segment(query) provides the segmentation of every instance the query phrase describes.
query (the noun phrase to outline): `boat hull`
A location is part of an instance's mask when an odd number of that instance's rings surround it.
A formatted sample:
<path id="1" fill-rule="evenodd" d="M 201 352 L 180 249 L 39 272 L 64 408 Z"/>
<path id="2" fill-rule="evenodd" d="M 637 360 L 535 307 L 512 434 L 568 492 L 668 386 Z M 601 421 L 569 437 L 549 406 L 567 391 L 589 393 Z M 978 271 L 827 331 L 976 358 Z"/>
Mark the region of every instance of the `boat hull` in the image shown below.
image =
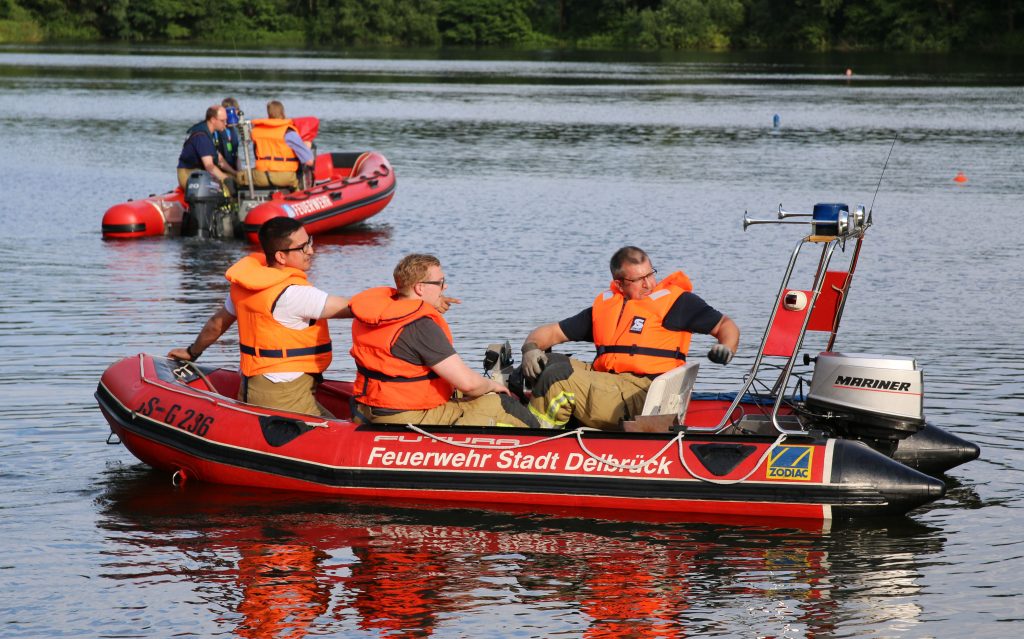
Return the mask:
<path id="1" fill-rule="evenodd" d="M 132 239 L 163 236 L 180 227 L 187 206 L 184 199 L 184 192 L 179 188 L 161 195 L 152 195 L 142 200 L 133 200 L 113 206 L 105 212 L 102 221 L 102 229 L 103 237 L 109 239 Z"/>
<path id="2" fill-rule="evenodd" d="M 335 177 L 310 189 L 298 191 L 256 206 L 246 214 L 243 230 L 250 242 L 256 243 L 259 226 L 272 217 L 291 217 L 300 221 L 311 235 L 328 232 L 362 221 L 378 213 L 389 204 L 395 193 L 396 182 L 393 168 L 384 156 L 373 151 L 360 154 L 331 154 L 320 158 L 330 158 L 330 169 L 320 168 L 319 173 L 329 172 Z"/>
<path id="3" fill-rule="evenodd" d="M 274 217 L 292 217 L 302 222 L 308 233 L 312 235 L 332 232 L 363 221 L 379 213 L 389 204 L 395 194 L 396 176 L 388 160 L 380 153 L 369 151 L 350 153 L 328 153 L 317 156 L 314 187 L 289 193 L 282 191 L 257 193 L 260 203 L 254 205 L 246 189 L 241 187 L 238 197 L 238 209 L 245 212 L 244 220 L 237 226 L 250 242 L 258 243 L 256 233 L 263 222 Z M 189 209 L 183 189 L 177 188 L 172 191 L 114 205 L 105 212 L 102 221 L 103 238 L 122 240 L 180 234 L 184 217 Z"/>
<path id="4" fill-rule="evenodd" d="M 212 393 L 200 377 L 176 379 L 169 360 L 140 355 L 113 364 L 102 377 L 95 396 L 114 433 L 139 460 L 184 480 L 312 492 L 346 497 L 495 505 L 612 509 L 623 511 L 808 519 L 815 520 L 901 514 L 944 495 L 944 483 L 889 459 L 859 442 L 836 439 L 741 437 L 695 437 L 656 433 L 569 432 L 483 427 L 416 427 L 389 425 L 356 425 L 346 418 L 328 420 L 258 408 L 230 399 L 237 385 L 237 374 L 219 369 L 205 377 L 224 394 Z M 344 413 L 351 385 L 328 381 L 318 398 L 338 415 Z"/>

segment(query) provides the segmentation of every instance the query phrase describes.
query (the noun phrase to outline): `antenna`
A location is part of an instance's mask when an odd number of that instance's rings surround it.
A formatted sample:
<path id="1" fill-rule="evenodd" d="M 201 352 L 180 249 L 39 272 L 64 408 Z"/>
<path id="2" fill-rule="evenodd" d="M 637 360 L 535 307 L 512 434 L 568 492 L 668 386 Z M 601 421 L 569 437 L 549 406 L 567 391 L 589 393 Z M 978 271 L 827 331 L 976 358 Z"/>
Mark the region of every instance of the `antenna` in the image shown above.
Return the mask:
<path id="1" fill-rule="evenodd" d="M 898 133 L 894 137 L 882 169 L 877 186 L 868 210 L 868 221 L 869 225 L 872 215 L 874 202 L 879 190 L 887 165 L 896 142 L 898 139 Z"/>

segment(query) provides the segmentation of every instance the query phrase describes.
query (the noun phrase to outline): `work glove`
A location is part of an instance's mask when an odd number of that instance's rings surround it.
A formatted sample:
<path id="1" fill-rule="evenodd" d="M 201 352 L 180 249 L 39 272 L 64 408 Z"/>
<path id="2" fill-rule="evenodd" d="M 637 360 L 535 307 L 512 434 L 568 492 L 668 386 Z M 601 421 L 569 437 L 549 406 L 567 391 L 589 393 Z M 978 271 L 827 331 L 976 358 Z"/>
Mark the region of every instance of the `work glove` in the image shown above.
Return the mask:
<path id="1" fill-rule="evenodd" d="M 522 350 L 522 370 L 525 377 L 532 382 L 540 375 L 548 361 L 547 353 L 540 349 L 536 343 L 531 342 L 523 343 Z"/>
<path id="2" fill-rule="evenodd" d="M 708 359 L 713 362 L 718 364 L 727 365 L 731 360 L 734 354 L 728 347 L 721 343 L 717 343 L 711 347 L 707 355 Z"/>

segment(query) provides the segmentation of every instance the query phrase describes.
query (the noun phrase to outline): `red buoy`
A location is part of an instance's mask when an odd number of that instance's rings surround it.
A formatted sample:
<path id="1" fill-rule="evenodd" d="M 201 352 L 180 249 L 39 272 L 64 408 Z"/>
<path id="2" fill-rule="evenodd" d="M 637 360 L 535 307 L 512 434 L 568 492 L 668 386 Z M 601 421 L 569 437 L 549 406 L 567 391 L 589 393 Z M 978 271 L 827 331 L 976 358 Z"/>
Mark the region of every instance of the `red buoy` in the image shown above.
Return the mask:
<path id="1" fill-rule="evenodd" d="M 956 183 L 966 183 L 968 180 L 967 176 L 961 171 L 959 171 L 953 179 Z"/>

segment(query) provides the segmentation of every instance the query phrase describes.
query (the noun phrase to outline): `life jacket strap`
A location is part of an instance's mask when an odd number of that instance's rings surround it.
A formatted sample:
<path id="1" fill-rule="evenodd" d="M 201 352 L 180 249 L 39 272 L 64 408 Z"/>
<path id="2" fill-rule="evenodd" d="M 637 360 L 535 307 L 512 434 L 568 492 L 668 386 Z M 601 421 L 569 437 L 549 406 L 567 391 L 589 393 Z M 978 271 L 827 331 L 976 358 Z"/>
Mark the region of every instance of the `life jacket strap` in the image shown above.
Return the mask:
<path id="1" fill-rule="evenodd" d="M 662 357 L 686 361 L 686 354 L 678 350 L 660 349 L 635 345 L 626 346 L 621 345 L 596 346 L 597 357 L 607 354 L 625 354 L 633 356 L 638 355 L 657 357 Z"/>
<path id="2" fill-rule="evenodd" d="M 258 350 L 252 346 L 240 343 L 239 348 L 242 354 L 267 358 L 286 358 L 315 355 L 332 352 L 332 342 L 325 343 L 311 347 L 307 347 L 288 349 L 260 349 Z"/>
<path id="3" fill-rule="evenodd" d="M 369 369 L 357 364 L 357 371 L 367 379 L 373 379 L 378 381 L 404 383 L 425 381 L 439 378 L 438 374 L 432 371 L 425 375 L 413 377 L 397 376 L 393 376 L 387 375 L 381 372 Z"/>

